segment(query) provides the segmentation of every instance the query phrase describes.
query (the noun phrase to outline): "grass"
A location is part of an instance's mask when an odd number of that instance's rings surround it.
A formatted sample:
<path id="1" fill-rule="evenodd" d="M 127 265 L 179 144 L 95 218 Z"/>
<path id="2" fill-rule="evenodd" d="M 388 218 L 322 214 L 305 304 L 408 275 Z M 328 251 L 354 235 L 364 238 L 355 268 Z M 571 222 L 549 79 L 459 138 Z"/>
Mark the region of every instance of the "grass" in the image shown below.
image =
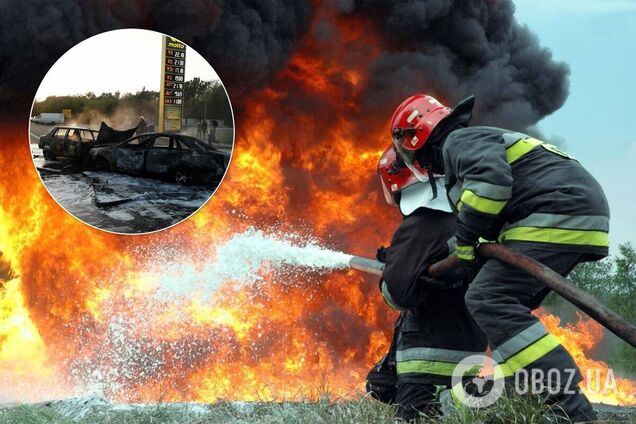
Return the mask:
<path id="1" fill-rule="evenodd" d="M 55 406 L 37 405 L 23 405 L 0 410 L 0 423 L 12 424 L 69 423 L 93 424 L 128 423 L 134 424 L 149 423 L 191 423 L 195 424 L 238 423 L 320 423 L 339 424 L 392 423 L 392 407 L 368 398 L 363 397 L 355 401 L 333 401 L 326 398 L 317 402 L 259 402 L 251 403 L 229 402 L 220 402 L 210 405 L 184 404 L 180 405 L 162 404 L 137 408 L 131 407 L 121 407 L 99 404 L 84 410 L 83 416 L 76 416 L 73 420 L 58 411 Z M 507 398 L 499 401 L 495 407 L 473 410 L 467 408 L 455 409 L 448 416 L 424 418 L 420 422 L 427 424 L 509 424 L 513 423 L 526 424 L 551 424 L 556 422 L 546 412 L 545 406 L 539 401 L 533 398 Z M 630 414 L 624 414 L 620 417 L 606 414 L 599 423 L 612 423 L 619 422 L 636 424 L 636 410 L 632 408 Z"/>

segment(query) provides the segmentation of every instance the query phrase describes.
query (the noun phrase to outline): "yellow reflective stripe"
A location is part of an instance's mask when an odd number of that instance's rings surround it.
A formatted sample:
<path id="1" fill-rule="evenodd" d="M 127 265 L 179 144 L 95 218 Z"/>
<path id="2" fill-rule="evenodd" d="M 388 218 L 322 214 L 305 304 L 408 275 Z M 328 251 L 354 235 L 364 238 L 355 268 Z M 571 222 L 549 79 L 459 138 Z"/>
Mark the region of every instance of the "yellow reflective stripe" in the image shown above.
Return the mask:
<path id="1" fill-rule="evenodd" d="M 513 163 L 532 150 L 538 146 L 539 146 L 543 143 L 541 141 L 531 137 L 529 138 L 519 140 L 512 145 L 506 149 L 506 159 L 509 164 Z"/>
<path id="2" fill-rule="evenodd" d="M 501 242 L 512 240 L 537 242 L 574 245 L 608 247 L 609 245 L 609 237 L 607 232 L 601 231 L 592 231 L 552 228 L 530 227 L 515 227 L 501 233 L 498 239 Z"/>
<path id="3" fill-rule="evenodd" d="M 458 245 L 456 248 L 456 253 L 458 258 L 464 260 L 473 260 L 475 259 L 474 250 L 474 246 L 462 246 Z"/>
<path id="4" fill-rule="evenodd" d="M 423 360 L 409 360 L 411 361 L 398 362 L 396 363 L 397 374 L 414 373 L 439 375 L 446 376 L 452 376 L 457 364 L 453 363 L 440 362 Z M 468 373 L 464 375 L 468 376 L 476 376 L 481 368 L 475 366 L 475 370 L 474 374 Z"/>
<path id="5" fill-rule="evenodd" d="M 494 200 L 487 198 L 479 196 L 470 190 L 467 189 L 463 191 L 461 198 L 461 202 L 470 206 L 480 212 L 492 215 L 498 215 L 505 206 L 507 202 L 506 200 Z"/>
<path id="6" fill-rule="evenodd" d="M 503 372 L 506 377 L 513 375 L 518 370 L 526 367 L 547 354 L 560 345 L 560 343 L 556 337 L 551 334 L 547 335 L 506 360 L 505 364 L 499 364 Z"/>

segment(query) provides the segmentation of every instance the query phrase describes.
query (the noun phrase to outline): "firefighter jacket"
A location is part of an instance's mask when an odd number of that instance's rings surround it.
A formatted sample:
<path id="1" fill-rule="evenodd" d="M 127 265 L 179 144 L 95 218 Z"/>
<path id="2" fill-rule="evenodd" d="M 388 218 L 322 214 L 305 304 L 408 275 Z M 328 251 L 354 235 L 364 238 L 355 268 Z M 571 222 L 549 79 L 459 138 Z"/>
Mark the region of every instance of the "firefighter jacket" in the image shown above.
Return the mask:
<path id="1" fill-rule="evenodd" d="M 403 310 L 396 348 L 396 367 L 399 381 L 432 384 L 449 384 L 452 373 L 458 362 L 470 355 L 484 353 L 487 344 L 485 337 L 466 309 L 464 299 L 466 281 L 451 279 L 445 287 L 431 286 L 431 280 L 425 275 L 428 266 L 448 256 L 451 248 L 447 242 L 454 230 L 456 220 L 454 214 L 425 208 L 420 208 L 404 218 L 394 235 L 387 252 L 385 267 L 381 281 L 381 291 L 386 302 L 393 308 Z"/>
<path id="2" fill-rule="evenodd" d="M 409 309 L 419 307 L 427 303 L 431 287 L 421 281 L 426 278 L 427 268 L 432 264 L 448 256 L 450 249 L 448 243 L 455 227 L 455 218 L 452 214 L 426 208 L 420 208 L 405 217 L 393 236 L 386 257 L 386 261 L 381 284 L 381 290 L 385 300 L 390 306 L 396 309 Z"/>
<path id="3" fill-rule="evenodd" d="M 491 127 L 470 127 L 456 130 L 450 133 L 444 145 L 443 154 L 448 198 L 458 217 L 456 235 L 458 256 L 463 259 L 472 259 L 474 246 L 480 237 L 505 243 L 517 243 L 532 244 L 541 249 L 589 254 L 589 259 L 597 259 L 608 255 L 609 207 L 601 186 L 576 160 L 560 149 L 524 134 Z"/>

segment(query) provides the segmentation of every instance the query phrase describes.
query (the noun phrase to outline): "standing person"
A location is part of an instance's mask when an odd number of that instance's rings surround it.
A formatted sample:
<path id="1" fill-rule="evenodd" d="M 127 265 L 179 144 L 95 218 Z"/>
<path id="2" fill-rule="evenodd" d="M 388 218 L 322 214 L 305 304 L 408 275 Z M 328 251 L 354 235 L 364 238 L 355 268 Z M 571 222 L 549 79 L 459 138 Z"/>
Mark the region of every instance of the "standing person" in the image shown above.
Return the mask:
<path id="1" fill-rule="evenodd" d="M 480 237 L 507 245 L 565 276 L 580 262 L 603 259 L 608 253 L 609 207 L 601 186 L 581 164 L 562 150 L 522 133 L 491 127 L 468 127 L 474 103 L 473 97 L 464 100 L 451 110 L 432 97 L 422 94 L 407 98 L 394 112 L 391 129 L 396 147 L 409 167 L 421 166 L 445 175 L 449 200 L 458 218 L 455 232 L 457 240 L 457 255 L 466 265 L 475 261 L 475 249 Z M 580 371 L 568 352 L 531 312 L 539 306 L 550 290 L 544 284 L 524 272 L 491 258 L 486 262 L 466 293 L 466 303 L 471 314 L 487 335 L 494 357 L 509 377 L 523 369 L 530 370 L 529 375 L 551 391 L 546 401 L 555 415 L 577 422 L 596 419 L 596 414 L 578 386 L 582 379 Z"/>
<path id="2" fill-rule="evenodd" d="M 140 116 L 139 119 L 138 123 L 136 127 L 136 134 L 143 134 L 148 132 L 147 124 L 143 116 Z"/>
<path id="3" fill-rule="evenodd" d="M 218 121 L 213 118 L 211 119 L 210 130 L 208 136 L 208 142 L 210 145 L 216 142 L 216 130 L 218 126 Z"/>
<path id="4" fill-rule="evenodd" d="M 197 138 L 202 139 L 202 121 L 200 118 L 197 122 Z"/>
<path id="5" fill-rule="evenodd" d="M 208 126 L 207 121 L 204 119 L 202 122 L 201 128 L 202 130 L 202 136 L 201 140 L 205 140 L 207 136 Z"/>
<path id="6" fill-rule="evenodd" d="M 460 271 L 444 281 L 427 277 L 426 271 L 430 265 L 448 256 L 453 247 L 451 239 L 455 224 L 455 218 L 446 200 L 443 187 L 438 187 L 425 178 L 419 179 L 396 157 L 394 145 L 388 147 L 379 161 L 378 171 L 386 201 L 391 205 L 398 206 L 404 219 L 393 235 L 390 247 L 378 249 L 378 259 L 386 263 L 380 283 L 380 290 L 385 301 L 390 307 L 402 311 L 395 329 L 394 339 L 390 353 L 369 373 L 368 386 L 378 399 L 393 400 L 396 407 L 396 417 L 411 422 L 424 415 L 439 413 L 437 394 L 444 388 L 450 388 L 452 373 L 457 363 L 470 355 L 484 354 L 487 346 L 486 338 L 466 309 L 464 295 L 471 275 Z M 395 391 L 391 393 L 391 368 L 393 362 L 395 373 Z M 442 176 L 434 175 L 431 180 L 441 180 Z"/>

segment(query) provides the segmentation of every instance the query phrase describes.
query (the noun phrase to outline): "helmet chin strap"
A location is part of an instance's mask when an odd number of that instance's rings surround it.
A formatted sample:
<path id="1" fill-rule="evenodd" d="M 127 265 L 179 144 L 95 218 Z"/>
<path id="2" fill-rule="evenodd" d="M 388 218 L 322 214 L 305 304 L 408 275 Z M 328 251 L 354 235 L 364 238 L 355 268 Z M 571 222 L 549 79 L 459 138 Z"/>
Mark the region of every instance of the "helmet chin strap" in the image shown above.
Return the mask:
<path id="1" fill-rule="evenodd" d="M 434 145 L 431 150 L 432 150 L 431 155 L 431 163 L 433 170 L 442 175 L 444 174 L 443 151 L 442 146 Z"/>
<path id="2" fill-rule="evenodd" d="M 422 167 L 426 170 L 429 182 L 431 186 L 433 194 L 433 196 L 431 200 L 436 199 L 438 195 L 438 190 L 436 182 L 434 175 L 433 168 L 431 164 L 428 160 L 420 158 L 418 161 Z"/>
<path id="3" fill-rule="evenodd" d="M 437 198 L 438 194 L 438 190 L 436 180 L 435 180 L 433 171 L 431 167 L 426 167 L 427 172 L 430 183 L 432 188 L 433 194 L 432 200 Z"/>
<path id="4" fill-rule="evenodd" d="M 438 146 L 426 146 L 416 154 L 416 159 L 423 168 L 427 171 L 427 175 L 432 187 L 433 195 L 432 200 L 438 197 L 438 190 L 434 173 L 442 175 L 444 174 L 443 169 L 443 162 L 442 149 Z"/>

